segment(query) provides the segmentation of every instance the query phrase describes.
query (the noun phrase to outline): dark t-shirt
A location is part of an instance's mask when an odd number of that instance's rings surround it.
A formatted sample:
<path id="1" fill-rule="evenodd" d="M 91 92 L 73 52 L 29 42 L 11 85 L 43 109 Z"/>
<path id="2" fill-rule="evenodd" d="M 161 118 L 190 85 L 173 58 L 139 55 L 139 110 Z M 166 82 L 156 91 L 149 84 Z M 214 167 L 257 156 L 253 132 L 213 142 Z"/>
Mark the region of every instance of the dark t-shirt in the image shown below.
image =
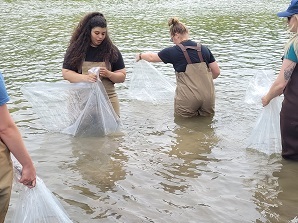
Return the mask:
<path id="1" fill-rule="evenodd" d="M 89 46 L 89 47 L 87 50 L 85 61 L 92 62 L 104 62 L 103 58 L 100 55 L 100 46 L 96 47 Z M 125 66 L 124 61 L 122 55 L 118 49 L 117 47 L 118 57 L 117 61 L 113 62 L 110 61 L 111 65 L 111 71 L 114 71 L 119 70 L 125 68 Z M 63 68 L 66 69 L 72 70 L 76 72 L 78 72 L 78 70 L 76 67 L 72 67 L 66 62 L 68 62 L 66 57 L 65 56 L 63 64 Z"/>
<path id="2" fill-rule="evenodd" d="M 169 47 L 162 50 L 157 54 L 164 63 L 169 63 L 173 64 L 175 71 L 180 72 L 185 72 L 187 64 L 186 58 L 185 57 L 180 47 L 176 45 L 175 46 Z M 215 58 L 211 52 L 207 47 L 202 45 L 201 51 L 202 53 L 203 58 L 207 65 L 210 63 L 215 62 Z M 199 58 L 197 50 L 191 49 L 187 49 L 190 58 L 193 63 L 197 63 L 201 62 Z M 190 40 L 180 43 L 185 46 L 197 46 L 197 43 L 193 41 Z"/>

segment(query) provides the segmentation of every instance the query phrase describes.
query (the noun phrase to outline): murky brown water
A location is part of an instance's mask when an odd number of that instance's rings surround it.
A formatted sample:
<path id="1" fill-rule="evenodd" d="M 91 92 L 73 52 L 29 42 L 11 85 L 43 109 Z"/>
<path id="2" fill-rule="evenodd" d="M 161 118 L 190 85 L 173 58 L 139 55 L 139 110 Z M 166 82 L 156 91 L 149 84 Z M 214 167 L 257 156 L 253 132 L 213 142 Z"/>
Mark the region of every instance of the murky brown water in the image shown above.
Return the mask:
<path id="1" fill-rule="evenodd" d="M 269 157 L 252 149 L 246 149 L 246 142 L 261 107 L 252 107 L 243 102 L 246 87 L 253 74 L 259 69 L 278 70 L 281 63 L 282 48 L 289 35 L 285 32 L 285 23 L 274 14 L 287 7 L 288 1 L 253 0 L 249 1 L 212 1 L 190 0 L 173 2 L 149 1 L 51 1 L 0 1 L 1 12 L 0 17 L 0 68 L 5 77 L 11 100 L 9 107 L 24 137 L 25 142 L 36 165 L 39 177 L 43 179 L 46 185 L 57 197 L 73 221 L 82 223 L 101 222 L 153 222 L 157 223 L 180 222 L 295 222 L 298 211 L 297 178 L 298 164 L 284 161 L 276 154 Z M 110 32 L 112 38 L 123 54 L 127 69 L 127 82 L 116 85 L 121 101 L 121 116 L 123 127 L 121 134 L 100 138 L 74 138 L 67 135 L 47 132 L 19 89 L 23 84 L 38 81 L 54 82 L 61 80 L 61 67 L 64 53 L 72 30 L 84 13 L 97 10 L 103 12 L 108 19 Z M 177 16 L 189 26 L 192 38 L 201 41 L 209 46 L 221 66 L 222 74 L 216 81 L 216 114 L 213 119 L 174 120 L 172 103 L 158 105 L 132 100 L 127 95 L 135 54 L 140 51 L 158 51 L 169 44 L 167 21 L 170 16 Z M 170 65 L 154 64 L 156 68 L 170 79 L 174 79 L 174 73 Z M 9 223 L 18 200 L 18 195 L 14 190 L 6 223 Z"/>

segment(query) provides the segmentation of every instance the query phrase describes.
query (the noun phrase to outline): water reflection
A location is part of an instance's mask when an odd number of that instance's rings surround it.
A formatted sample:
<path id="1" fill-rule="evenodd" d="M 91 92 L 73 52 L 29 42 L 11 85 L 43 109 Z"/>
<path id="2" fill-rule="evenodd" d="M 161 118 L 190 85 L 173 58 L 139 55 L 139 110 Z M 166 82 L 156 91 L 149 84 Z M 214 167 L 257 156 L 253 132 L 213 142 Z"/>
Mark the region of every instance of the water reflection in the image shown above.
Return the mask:
<path id="1" fill-rule="evenodd" d="M 121 140 L 121 137 L 105 136 L 107 137 L 79 137 L 73 138 L 72 143 L 72 153 L 75 158 L 77 158 L 75 164 L 68 167 L 72 169 L 80 172 L 82 176 L 82 179 L 86 180 L 87 183 L 95 186 L 99 188 L 101 192 L 112 191 L 114 190 L 115 182 L 119 181 L 124 179 L 126 174 L 122 167 L 122 163 L 127 161 L 127 157 L 119 150 L 119 140 Z"/>
<path id="2" fill-rule="evenodd" d="M 187 181 L 191 178 L 195 179 L 199 177 L 203 173 L 201 173 L 210 160 L 208 156 L 212 148 L 217 142 L 212 126 L 213 117 L 195 117 L 187 119 L 176 117 L 174 120 L 177 126 L 173 129 L 174 136 L 172 140 L 173 144 L 168 153 L 169 157 L 174 161 L 163 164 L 165 170 L 162 174 L 166 181 L 161 183 L 165 191 L 178 194 L 187 190 L 191 185 Z"/>
<path id="3" fill-rule="evenodd" d="M 158 223 L 183 222 L 284 222 L 294 218 L 297 213 L 296 180 L 297 170 L 295 166 L 256 153 L 245 149 L 246 139 L 257 115 L 258 109 L 247 109 L 243 104 L 243 98 L 250 74 L 240 69 L 277 69 L 280 65 L 283 45 L 288 38 L 283 21 L 277 18 L 275 13 L 287 7 L 287 3 L 281 0 L 271 1 L 267 0 L 235 1 L 190 0 L 171 2 L 156 0 L 61 1 L 22 0 L 21 1 L 0 1 L 0 18 L 1 36 L 0 40 L 1 64 L 11 99 L 10 109 L 23 134 L 40 176 L 49 188 L 59 199 L 73 220 L 81 223 L 88 222 L 154 222 Z M 20 87 L 25 83 L 40 81 L 55 82 L 62 79 L 61 72 L 62 59 L 74 25 L 83 14 L 92 11 L 100 11 L 108 17 L 111 36 L 123 54 L 128 71 L 126 83 L 116 85 L 121 101 L 121 118 L 124 124 L 124 136 L 98 139 L 78 139 L 60 134 L 50 134 L 46 132 L 33 112 L 29 103 L 24 100 Z M 216 122 L 209 120 L 193 120 L 183 121 L 173 120 L 173 104 L 152 106 L 138 101 L 132 102 L 128 101 L 127 90 L 136 52 L 145 51 L 157 51 L 169 45 L 167 18 L 177 16 L 189 26 L 192 37 L 209 46 L 222 68 L 222 74 L 216 81 Z M 169 64 L 153 64 L 164 75 L 174 80 L 175 76 Z M 17 200 L 13 193 L 11 212 Z M 192 10 L 180 10 L 186 7 Z M 11 219 L 10 211 L 7 222 Z"/>
<path id="4" fill-rule="evenodd" d="M 283 222 L 298 222 L 298 205 L 297 207 L 298 199 L 297 189 L 298 187 L 298 180 L 296 176 L 298 175 L 298 168 L 297 163 L 290 161 L 283 160 L 280 162 L 268 163 L 268 166 L 263 169 L 264 177 L 257 185 L 256 191 L 254 196 L 255 202 L 261 215 L 262 215 L 263 219 L 258 219 L 257 222 L 270 222 L 274 223 Z M 271 168 L 275 169 L 270 173 Z"/>
<path id="5" fill-rule="evenodd" d="M 283 160 L 281 170 L 273 173 L 273 176 L 277 178 L 277 180 L 279 187 L 275 190 L 278 191 L 277 200 L 277 206 L 274 205 L 270 208 L 273 213 L 278 213 L 279 217 L 277 222 L 298 222 L 298 195 L 297 191 L 298 185 L 298 178 L 295 176 L 298 176 L 298 166 L 296 162 L 287 161 Z"/>
<path id="6" fill-rule="evenodd" d="M 213 117 L 195 117 L 187 119 L 179 118 L 181 117 L 177 117 L 173 120 L 177 125 L 173 132 L 176 134 L 176 142 L 172 148 L 170 155 L 175 155 L 180 158 L 182 158 L 187 161 L 206 159 L 206 154 L 210 153 L 212 146 L 216 144 L 216 139 L 212 125 L 213 123 Z"/>

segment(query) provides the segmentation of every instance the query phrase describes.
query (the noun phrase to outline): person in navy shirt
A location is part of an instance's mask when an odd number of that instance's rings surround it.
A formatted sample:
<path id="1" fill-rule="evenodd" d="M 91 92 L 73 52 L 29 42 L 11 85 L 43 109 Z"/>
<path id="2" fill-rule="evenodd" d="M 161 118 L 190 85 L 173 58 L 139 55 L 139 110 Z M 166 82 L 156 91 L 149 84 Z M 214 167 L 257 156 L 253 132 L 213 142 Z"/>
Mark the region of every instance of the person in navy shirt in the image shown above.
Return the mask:
<path id="1" fill-rule="evenodd" d="M 168 24 L 170 27 L 170 33 L 171 39 L 175 45 L 164 49 L 157 53 L 150 52 L 140 53 L 136 55 L 136 62 L 142 59 L 151 62 L 163 62 L 172 64 L 176 75 L 176 88 L 174 104 L 174 111 L 175 117 L 185 117 L 185 118 L 197 116 L 211 116 L 214 114 L 215 100 L 215 95 L 213 79 L 216 79 L 220 74 L 220 69 L 211 51 L 205 46 L 189 39 L 189 33 L 186 26 L 176 18 L 170 18 Z"/>

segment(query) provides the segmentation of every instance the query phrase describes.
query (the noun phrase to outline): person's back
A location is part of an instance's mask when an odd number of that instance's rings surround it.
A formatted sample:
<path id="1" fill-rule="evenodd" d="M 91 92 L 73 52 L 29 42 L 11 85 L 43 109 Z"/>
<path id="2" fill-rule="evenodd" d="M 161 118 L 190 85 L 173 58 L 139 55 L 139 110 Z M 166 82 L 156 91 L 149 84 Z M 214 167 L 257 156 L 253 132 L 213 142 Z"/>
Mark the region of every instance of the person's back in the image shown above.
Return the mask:
<path id="1" fill-rule="evenodd" d="M 174 110 L 175 116 L 190 117 L 201 115 L 202 116 L 210 116 L 214 113 L 215 97 L 213 79 L 217 78 L 220 74 L 220 69 L 211 52 L 206 46 L 200 45 L 197 48 L 197 43 L 190 40 L 188 30 L 183 23 L 182 23 L 176 18 L 171 18 L 168 23 L 170 30 L 171 39 L 175 45 L 174 46 L 165 48 L 158 53 L 141 53 L 136 56 L 137 61 L 141 59 L 151 62 L 163 62 L 172 64 L 175 71 L 177 85 L 174 106 Z"/>
<path id="2" fill-rule="evenodd" d="M 174 107 L 176 115 L 184 117 L 203 116 L 209 116 L 214 114 L 215 98 L 213 79 L 209 69 L 202 55 L 201 48 L 201 43 L 194 47 L 192 46 L 185 46 L 181 44 L 178 44 L 182 51 L 184 55 L 187 62 L 186 68 L 184 72 L 176 72 L 176 82 L 177 84 Z M 192 62 L 189 56 L 189 51 L 194 51 L 198 54 L 199 62 Z"/>

